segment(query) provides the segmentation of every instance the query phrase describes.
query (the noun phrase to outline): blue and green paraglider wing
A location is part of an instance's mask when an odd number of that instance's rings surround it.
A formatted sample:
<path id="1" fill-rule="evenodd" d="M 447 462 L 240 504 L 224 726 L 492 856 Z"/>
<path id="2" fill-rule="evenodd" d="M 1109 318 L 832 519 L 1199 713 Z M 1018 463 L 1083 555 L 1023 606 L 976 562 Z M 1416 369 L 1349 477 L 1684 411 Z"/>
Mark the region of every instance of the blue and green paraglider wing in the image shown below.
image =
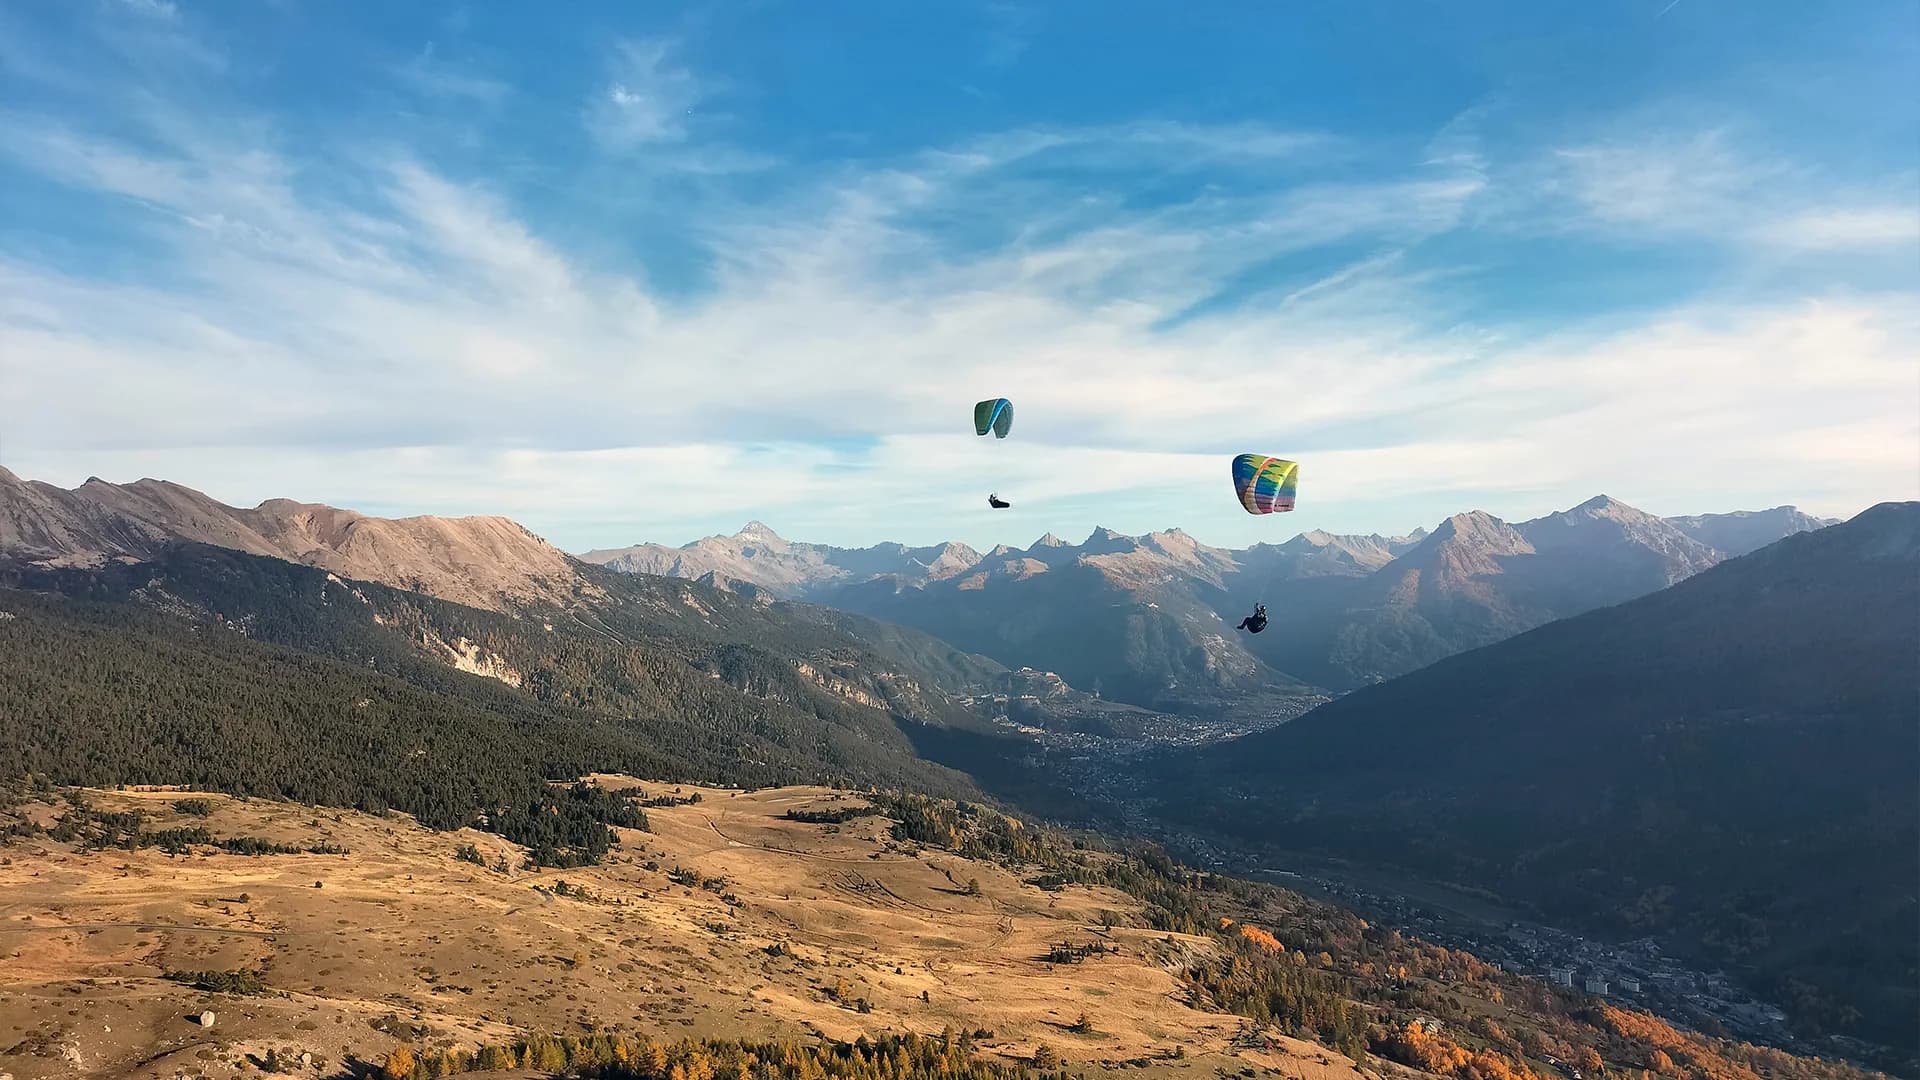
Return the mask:
<path id="1" fill-rule="evenodd" d="M 1243 507 L 1251 514 L 1264 514 L 1293 511 L 1298 478 L 1298 466 L 1295 462 L 1266 455 L 1248 453 L 1237 456 L 1232 463 L 1233 482 Z"/>
<path id="2" fill-rule="evenodd" d="M 1013 412 L 1010 401 L 1004 397 L 977 402 L 974 412 L 974 421 L 977 435 L 984 436 L 991 432 L 998 438 L 1005 438 L 1010 430 Z"/>

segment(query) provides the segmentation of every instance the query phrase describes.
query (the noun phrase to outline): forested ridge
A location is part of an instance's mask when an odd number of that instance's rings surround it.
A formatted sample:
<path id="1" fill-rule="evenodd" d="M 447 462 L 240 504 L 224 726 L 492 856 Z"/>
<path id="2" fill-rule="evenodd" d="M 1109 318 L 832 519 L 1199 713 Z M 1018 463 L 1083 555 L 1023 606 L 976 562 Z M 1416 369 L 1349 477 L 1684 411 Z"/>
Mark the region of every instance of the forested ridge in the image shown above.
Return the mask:
<path id="1" fill-rule="evenodd" d="M 339 582 L 318 571 L 220 549 L 175 548 L 170 564 L 122 566 L 104 573 L 21 574 L 15 582 L 60 587 L 83 598 L 0 588 L 0 763 L 9 775 L 29 772 L 73 785 L 176 784 L 318 804 L 407 811 L 436 828 L 480 822 L 561 863 L 603 850 L 609 834 L 589 806 L 569 803 L 546 782 L 602 769 L 664 779 L 752 785 L 813 781 L 968 792 L 964 777 L 918 760 L 885 711 L 847 703 L 807 683 L 783 660 L 746 646 L 713 646 L 702 655 L 636 648 L 373 586 Z M 482 641 L 525 668 L 526 690 L 450 668 L 419 648 L 420 634 Z M 762 697 L 734 688 L 758 681 Z"/>
<path id="2" fill-rule="evenodd" d="M 795 660 L 880 707 L 925 722 L 966 724 L 971 718 L 950 704 L 945 693 L 995 677 L 998 665 L 962 654 L 924 634 L 806 605 L 770 606 L 690 582 L 620 574 L 581 564 L 582 573 L 595 579 L 593 595 L 565 608 L 530 609 L 517 618 L 368 582 L 346 581 L 310 567 L 207 545 L 169 544 L 146 563 L 109 563 L 96 569 L 49 569 L 19 562 L 0 564 L 0 584 L 114 602 L 134 603 L 198 621 L 217 621 L 249 637 L 344 659 L 413 681 L 448 685 L 450 651 L 463 640 L 522 680 L 525 691 L 546 702 L 615 712 L 738 710 L 728 689 L 745 690 L 836 724 L 871 723 L 873 717 L 794 671 Z"/>

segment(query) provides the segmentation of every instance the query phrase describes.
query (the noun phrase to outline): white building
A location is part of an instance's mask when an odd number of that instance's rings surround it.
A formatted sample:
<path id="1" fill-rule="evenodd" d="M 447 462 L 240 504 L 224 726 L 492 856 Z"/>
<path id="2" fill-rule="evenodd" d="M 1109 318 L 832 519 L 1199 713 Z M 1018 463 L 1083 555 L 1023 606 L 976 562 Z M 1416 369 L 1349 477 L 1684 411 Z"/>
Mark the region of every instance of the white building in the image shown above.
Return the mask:
<path id="1" fill-rule="evenodd" d="M 1598 996 L 1606 996 L 1608 992 L 1608 982 L 1604 978 L 1596 977 L 1588 977 L 1584 983 L 1584 987 L 1587 992 Z"/>
<path id="2" fill-rule="evenodd" d="M 1571 988 L 1573 984 L 1574 971 L 1570 968 L 1555 968 L 1550 970 L 1550 977 L 1553 985 L 1563 988 Z"/>
<path id="3" fill-rule="evenodd" d="M 1619 981 L 1620 990 L 1624 992 L 1636 994 L 1640 993 L 1642 988 L 1639 979 L 1628 977 L 1622 977 Z"/>

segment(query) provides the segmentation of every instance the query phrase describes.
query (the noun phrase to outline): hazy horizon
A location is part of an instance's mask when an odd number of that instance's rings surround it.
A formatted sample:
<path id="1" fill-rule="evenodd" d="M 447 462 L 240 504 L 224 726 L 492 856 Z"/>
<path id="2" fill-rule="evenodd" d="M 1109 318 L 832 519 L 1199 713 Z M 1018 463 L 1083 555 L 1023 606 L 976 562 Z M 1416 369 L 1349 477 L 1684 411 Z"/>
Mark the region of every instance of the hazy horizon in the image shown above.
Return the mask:
<path id="1" fill-rule="evenodd" d="M 527 520 L 514 519 L 555 546 L 574 555 L 646 544 L 680 547 L 709 537 L 732 537 L 756 522 L 776 532 L 783 540 L 855 548 L 893 542 L 916 547 L 956 541 L 985 553 L 999 543 L 1022 550 L 1049 533 L 1077 546 L 1102 527 L 1131 537 L 1180 529 L 1210 547 L 1239 548 L 1258 543 L 1280 543 L 1312 530 L 1349 535 L 1407 536 L 1417 529 L 1431 530 L 1452 514 L 1482 511 L 1513 524 L 1561 512 L 1603 496 L 1660 517 L 1753 512 L 1789 507 L 1817 517 L 1844 522 L 1879 503 L 1909 500 L 1883 499 L 1843 514 L 1822 514 L 1792 503 L 1709 509 L 1657 510 L 1607 492 L 1597 492 L 1573 503 L 1506 513 L 1484 506 L 1462 506 L 1433 520 L 1400 527 L 1368 527 L 1356 529 L 1332 529 L 1304 523 L 1310 519 L 1297 512 L 1260 518 L 1275 527 L 1266 534 L 1244 543 L 1220 542 L 1183 523 L 1167 523 L 1125 528 L 1105 519 L 1082 525 L 1055 521 L 1023 540 L 978 541 L 961 535 L 866 535 L 857 523 L 840 522 L 824 531 L 838 538 L 797 531 L 769 517 L 749 518 L 719 529 L 695 534 L 643 535 L 613 543 L 576 543 L 543 531 Z M 322 503 L 290 492 L 255 498 L 228 498 L 185 481 L 164 477 L 117 478 L 88 476 L 68 484 L 11 470 L 24 481 L 41 481 L 72 490 L 95 478 L 121 486 L 149 478 L 189 487 L 230 506 L 249 510 L 270 499 L 284 498 L 299 502 Z M 398 518 L 430 515 L 404 507 L 374 508 L 326 503 L 344 509 L 378 517 Z M 482 507 L 441 516 L 508 516 Z M 1007 519 L 1009 511 L 995 516 Z M 11 468 L 3 460 L 0 468 Z"/>

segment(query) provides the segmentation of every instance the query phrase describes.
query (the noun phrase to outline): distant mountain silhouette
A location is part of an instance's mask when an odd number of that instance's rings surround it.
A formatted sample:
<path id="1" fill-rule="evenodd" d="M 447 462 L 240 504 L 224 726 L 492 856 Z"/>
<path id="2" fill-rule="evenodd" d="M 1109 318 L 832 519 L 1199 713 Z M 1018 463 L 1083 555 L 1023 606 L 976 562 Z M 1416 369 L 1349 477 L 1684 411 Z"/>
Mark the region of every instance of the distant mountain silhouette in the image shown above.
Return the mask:
<path id="1" fill-rule="evenodd" d="M 1805 514 L 1790 505 L 1760 511 L 1749 511 L 1670 518 L 1669 522 L 1691 537 L 1730 556 L 1743 555 L 1771 543 L 1785 535 L 1812 530 L 1837 523 L 1836 519 L 1824 519 Z"/>
<path id="2" fill-rule="evenodd" d="M 888 543 L 857 550 L 786 541 L 765 524 L 753 521 L 732 536 L 712 536 L 678 548 L 654 544 L 640 544 L 624 548 L 589 551 L 579 557 L 585 561 L 623 571 L 698 579 L 716 573 L 727 579 L 753 583 L 784 599 L 806 599 L 827 588 L 887 575 L 918 583 L 940 580 L 968 569 L 982 557 L 966 545 L 951 543 L 918 548 Z"/>
<path id="3" fill-rule="evenodd" d="M 1167 814 L 1241 846 L 1331 853 L 1409 867 L 1535 903 L 1549 915 L 1625 934 L 1653 933 L 1709 962 L 1750 973 L 1809 1022 L 1847 1030 L 1849 1008 L 1865 1014 L 1858 1030 L 1909 1047 L 1920 1041 L 1915 973 L 1920 867 L 1920 503 L 1882 504 L 1843 524 L 1781 540 L 1636 600 L 1551 624 L 1332 701 L 1289 725 L 1218 746 L 1187 761 Z M 1475 521 L 1480 551 L 1513 551 L 1525 537 Z M 1599 525 L 1575 519 L 1526 528 L 1545 547 L 1549 529 L 1591 533 Z M 1602 507 L 1599 515 L 1625 528 L 1654 528 L 1632 516 Z"/>
<path id="4" fill-rule="evenodd" d="M 1285 720 L 1322 699 L 1319 687 L 1343 690 L 1376 682 L 1551 621 L 1662 589 L 1737 552 L 1716 548 L 1706 537 L 1741 549 L 1824 524 L 1792 509 L 1665 520 L 1601 495 L 1571 509 L 1514 525 L 1479 511 L 1454 515 L 1434 528 L 1399 537 L 1306 532 L 1283 542 L 1235 550 L 1205 545 L 1178 528 L 1134 537 L 1101 527 L 1076 545 L 1049 534 L 1025 549 L 1000 546 L 982 555 L 960 545 L 848 549 L 788 542 L 756 522 L 732 537 L 712 537 L 678 548 L 644 545 L 585 556 L 614 568 L 696 577 L 712 574 L 918 628 L 1003 663 L 1055 671 L 1075 685 L 1149 708 L 1186 711 L 1234 710 L 1261 722 Z M 1272 624 L 1257 638 L 1231 630 L 1256 601 L 1268 604 Z"/>

